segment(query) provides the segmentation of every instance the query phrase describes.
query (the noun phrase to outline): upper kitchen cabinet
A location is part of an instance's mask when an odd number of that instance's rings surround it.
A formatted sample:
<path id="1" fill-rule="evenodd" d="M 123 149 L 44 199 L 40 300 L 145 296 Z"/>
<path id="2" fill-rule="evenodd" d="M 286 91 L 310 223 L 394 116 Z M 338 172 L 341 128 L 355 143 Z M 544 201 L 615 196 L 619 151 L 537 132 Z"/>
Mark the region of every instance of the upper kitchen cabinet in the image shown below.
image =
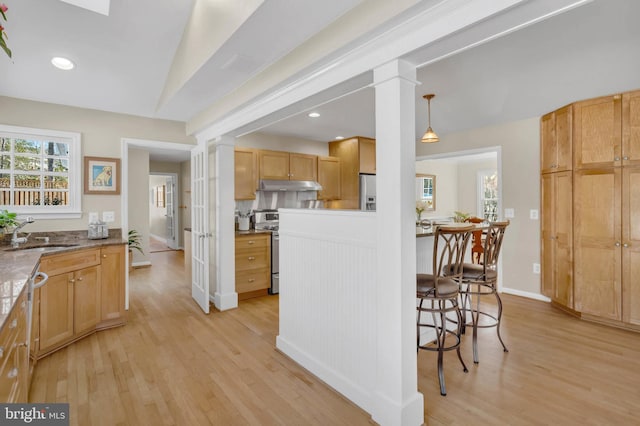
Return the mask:
<path id="1" fill-rule="evenodd" d="M 622 159 L 628 155 L 622 152 L 622 95 L 613 95 L 574 103 L 574 135 L 575 153 L 574 160 L 576 169 L 609 167 L 622 165 Z"/>
<path id="2" fill-rule="evenodd" d="M 640 166 L 640 90 L 630 92 L 622 94 L 622 136 L 623 166 Z"/>
<path id="3" fill-rule="evenodd" d="M 375 153 L 375 140 L 363 137 L 354 137 L 339 141 L 334 141 L 329 143 L 329 155 L 340 159 L 341 163 L 340 167 L 341 171 L 341 194 L 340 199 L 326 204 L 327 207 L 341 209 L 359 209 L 359 174 L 376 174 Z"/>
<path id="4" fill-rule="evenodd" d="M 258 154 L 259 159 L 260 179 L 273 180 L 302 180 L 317 181 L 317 156 L 313 155 L 275 151 L 261 150 Z"/>
<path id="5" fill-rule="evenodd" d="M 359 138 L 359 156 L 360 168 L 359 173 L 368 174 L 376 174 L 376 153 L 375 140 L 367 138 Z"/>
<path id="6" fill-rule="evenodd" d="M 235 200 L 254 200 L 256 197 L 256 190 L 258 186 L 257 177 L 257 156 L 255 150 L 244 148 L 235 148 L 234 156 L 235 184 Z"/>
<path id="7" fill-rule="evenodd" d="M 541 173 L 546 173 L 566 171 L 572 169 L 572 118 L 573 106 L 569 105 L 552 112 L 545 115 L 541 118 Z"/>
<path id="8" fill-rule="evenodd" d="M 340 168 L 341 164 L 340 158 L 336 157 L 328 157 L 318 156 L 318 181 L 323 189 L 318 192 L 318 199 L 323 200 L 338 200 L 341 196 L 341 189 L 340 185 L 341 181 L 341 172 Z"/>

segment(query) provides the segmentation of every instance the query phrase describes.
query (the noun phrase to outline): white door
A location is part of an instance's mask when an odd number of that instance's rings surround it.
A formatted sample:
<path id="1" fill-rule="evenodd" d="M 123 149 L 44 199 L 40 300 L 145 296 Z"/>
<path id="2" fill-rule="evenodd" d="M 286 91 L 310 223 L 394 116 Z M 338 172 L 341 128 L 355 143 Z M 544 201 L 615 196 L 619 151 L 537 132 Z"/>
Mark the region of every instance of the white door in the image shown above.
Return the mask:
<path id="1" fill-rule="evenodd" d="M 166 243 L 168 247 L 174 250 L 177 249 L 176 233 L 177 235 L 176 226 L 176 219 L 177 215 L 176 208 L 176 202 L 175 198 L 177 194 L 175 190 L 176 184 L 176 177 L 174 176 L 167 177 L 165 185 L 166 189 L 166 232 L 165 230 L 166 238 Z"/>
<path id="2" fill-rule="evenodd" d="M 192 236 L 192 296 L 205 313 L 209 314 L 209 236 L 208 187 L 208 156 L 206 143 L 199 145 L 191 151 L 191 178 L 192 212 L 191 216 Z"/>

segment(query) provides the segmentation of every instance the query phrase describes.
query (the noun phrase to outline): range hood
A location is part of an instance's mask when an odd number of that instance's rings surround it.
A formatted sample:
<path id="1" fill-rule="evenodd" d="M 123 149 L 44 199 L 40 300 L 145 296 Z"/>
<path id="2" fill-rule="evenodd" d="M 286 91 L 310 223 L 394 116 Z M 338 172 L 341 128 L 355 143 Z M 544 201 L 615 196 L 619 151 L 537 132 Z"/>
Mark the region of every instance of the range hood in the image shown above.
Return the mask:
<path id="1" fill-rule="evenodd" d="M 264 191 L 317 191 L 322 190 L 322 186 L 318 182 L 312 181 L 274 180 L 260 180 L 259 190 Z"/>

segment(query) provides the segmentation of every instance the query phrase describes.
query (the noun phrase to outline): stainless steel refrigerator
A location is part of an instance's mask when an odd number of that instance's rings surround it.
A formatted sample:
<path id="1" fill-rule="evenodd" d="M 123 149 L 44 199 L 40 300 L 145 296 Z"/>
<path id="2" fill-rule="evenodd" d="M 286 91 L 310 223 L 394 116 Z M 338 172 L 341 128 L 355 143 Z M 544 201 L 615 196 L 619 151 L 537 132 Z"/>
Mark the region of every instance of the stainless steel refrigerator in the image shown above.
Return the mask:
<path id="1" fill-rule="evenodd" d="M 360 174 L 359 178 L 360 182 L 359 186 L 360 202 L 360 210 L 372 211 L 376 211 L 376 175 Z"/>

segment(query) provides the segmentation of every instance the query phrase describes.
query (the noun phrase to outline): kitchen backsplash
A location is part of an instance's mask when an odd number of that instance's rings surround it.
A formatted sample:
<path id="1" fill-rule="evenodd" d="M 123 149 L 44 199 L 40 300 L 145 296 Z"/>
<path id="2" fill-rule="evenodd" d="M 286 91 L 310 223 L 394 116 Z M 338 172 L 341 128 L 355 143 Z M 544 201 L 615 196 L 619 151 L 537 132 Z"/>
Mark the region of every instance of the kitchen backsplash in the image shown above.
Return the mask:
<path id="1" fill-rule="evenodd" d="M 257 191 L 255 200 L 236 201 L 236 210 L 244 212 L 251 210 L 289 208 L 324 208 L 323 201 L 317 199 L 317 191 L 301 191 L 297 192 L 291 191 Z"/>

